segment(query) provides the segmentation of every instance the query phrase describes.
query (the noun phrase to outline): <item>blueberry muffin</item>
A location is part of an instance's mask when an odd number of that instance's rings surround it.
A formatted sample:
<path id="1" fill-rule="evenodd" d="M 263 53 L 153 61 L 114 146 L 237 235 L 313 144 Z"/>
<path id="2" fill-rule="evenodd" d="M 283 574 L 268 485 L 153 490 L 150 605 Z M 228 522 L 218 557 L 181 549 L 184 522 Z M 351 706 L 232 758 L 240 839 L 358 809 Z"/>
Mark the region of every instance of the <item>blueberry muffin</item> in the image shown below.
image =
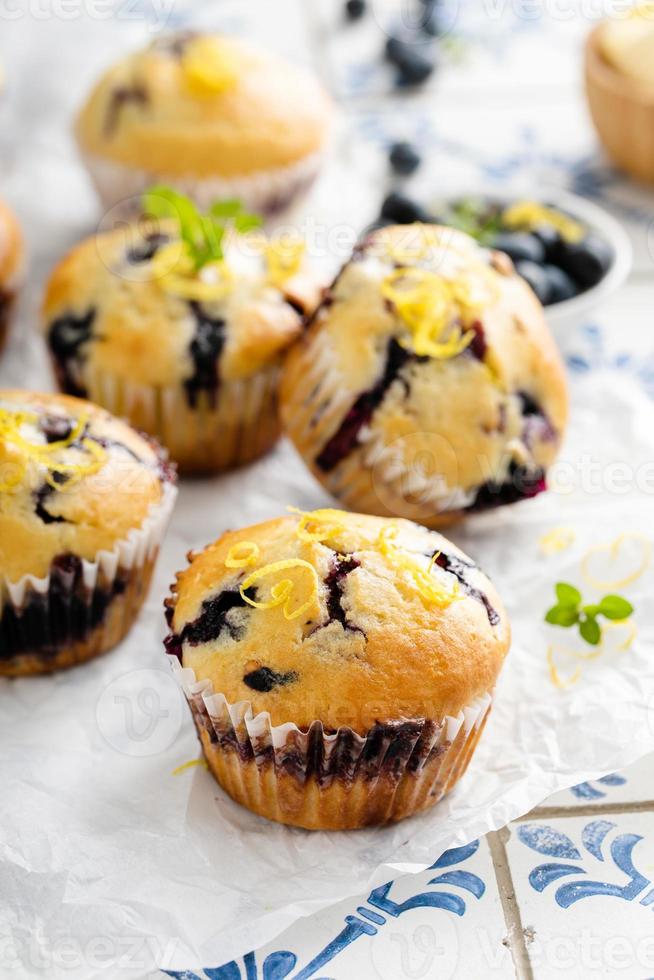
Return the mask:
<path id="1" fill-rule="evenodd" d="M 463 774 L 483 728 L 510 639 L 509 623 L 496 590 L 474 563 L 445 538 L 416 524 L 322 509 L 308 514 L 297 513 L 223 536 L 199 555 L 191 555 L 191 565 L 178 576 L 166 609 L 171 632 L 165 644 L 188 698 L 208 766 L 222 787 L 238 802 L 267 818 L 310 829 L 346 829 L 398 820 L 437 802 Z"/>
<path id="2" fill-rule="evenodd" d="M 324 486 L 348 506 L 364 512 L 415 519 L 429 526 L 444 526 L 466 515 L 532 497 L 546 488 L 546 473 L 559 448 L 567 417 L 566 379 L 559 353 L 545 323 L 541 305 L 504 254 L 481 248 L 469 236 L 449 228 L 417 224 L 390 227 L 372 234 L 359 245 L 320 304 L 301 343 L 288 356 L 281 387 L 283 424 L 305 461 Z"/>
<path id="3" fill-rule="evenodd" d="M 313 76 L 272 53 L 231 37 L 184 33 L 158 39 L 109 68 L 99 80 L 80 113 L 76 125 L 77 142 L 105 207 L 136 197 L 153 182 L 166 182 L 206 206 L 217 197 L 238 197 L 250 207 L 267 215 L 286 208 L 316 177 L 326 143 L 332 111 L 329 98 Z"/>
<path id="4" fill-rule="evenodd" d="M 0 200 L 0 350 L 6 341 L 11 312 L 22 276 L 23 263 L 24 259 L 22 237 L 18 223 L 12 211 Z"/>
<path id="5" fill-rule="evenodd" d="M 174 475 L 160 449 L 105 411 L 72 397 L 0 390 L 0 675 L 14 676 L 41 673 L 80 663 L 108 650 L 124 638 L 146 595 L 158 550 L 175 497 Z"/>
<path id="6" fill-rule="evenodd" d="M 211 473 L 251 461 L 269 449 L 279 436 L 277 397 L 282 354 L 300 332 L 303 313 L 317 303 L 320 288 L 307 270 L 301 242 L 231 235 L 221 260 L 206 263 L 199 272 L 190 260 L 176 224 L 163 222 L 153 230 L 147 223 L 102 234 L 81 243 L 54 269 L 44 302 L 44 327 L 60 387 L 67 393 L 87 397 L 159 439 L 184 472 Z"/>

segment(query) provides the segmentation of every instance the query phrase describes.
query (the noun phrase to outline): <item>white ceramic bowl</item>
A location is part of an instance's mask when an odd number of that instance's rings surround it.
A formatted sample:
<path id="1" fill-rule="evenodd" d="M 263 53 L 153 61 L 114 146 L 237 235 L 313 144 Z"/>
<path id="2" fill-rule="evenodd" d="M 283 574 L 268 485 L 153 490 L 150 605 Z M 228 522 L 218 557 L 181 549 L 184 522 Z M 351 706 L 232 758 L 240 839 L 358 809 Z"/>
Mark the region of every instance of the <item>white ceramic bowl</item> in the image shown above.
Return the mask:
<path id="1" fill-rule="evenodd" d="M 562 210 L 610 243 L 614 252 L 613 262 L 604 277 L 599 283 L 573 298 L 546 306 L 545 313 L 553 333 L 562 346 L 567 346 L 576 328 L 583 323 L 624 283 L 632 268 L 632 248 L 630 240 L 620 223 L 604 209 L 582 197 L 555 189 L 540 189 L 536 194 L 533 189 L 523 185 L 509 189 L 497 189 L 492 187 L 455 189 L 430 201 L 430 211 L 460 197 L 486 198 L 492 201 L 507 206 L 521 199 L 536 200 Z"/>

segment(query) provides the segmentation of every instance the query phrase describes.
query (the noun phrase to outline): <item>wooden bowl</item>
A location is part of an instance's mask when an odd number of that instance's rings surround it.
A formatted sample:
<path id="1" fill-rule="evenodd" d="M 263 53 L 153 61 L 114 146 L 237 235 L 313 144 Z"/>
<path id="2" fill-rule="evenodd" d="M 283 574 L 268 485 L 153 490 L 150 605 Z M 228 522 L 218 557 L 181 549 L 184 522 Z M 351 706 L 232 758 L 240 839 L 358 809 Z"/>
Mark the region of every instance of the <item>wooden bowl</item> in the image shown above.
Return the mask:
<path id="1" fill-rule="evenodd" d="M 600 47 L 601 23 L 588 36 L 585 48 L 585 76 L 586 90 L 591 116 L 601 142 L 612 161 L 620 168 L 639 180 L 654 184 L 654 86 L 649 86 L 624 76 L 606 61 Z"/>

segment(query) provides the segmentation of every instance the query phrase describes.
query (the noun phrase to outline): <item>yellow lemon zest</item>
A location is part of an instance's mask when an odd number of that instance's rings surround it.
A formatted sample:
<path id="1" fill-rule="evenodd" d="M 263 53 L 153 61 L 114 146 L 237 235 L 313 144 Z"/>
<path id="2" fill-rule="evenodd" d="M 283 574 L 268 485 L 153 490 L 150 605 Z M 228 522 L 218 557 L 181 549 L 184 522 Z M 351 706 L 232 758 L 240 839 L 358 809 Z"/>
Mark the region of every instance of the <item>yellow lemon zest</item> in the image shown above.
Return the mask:
<path id="1" fill-rule="evenodd" d="M 46 480 L 51 487 L 61 490 L 61 484 L 55 480 L 55 473 L 68 473 L 67 486 L 99 471 L 106 461 L 106 450 L 93 440 L 84 438 L 78 448 L 87 458 L 82 462 L 67 462 L 60 457 L 62 452 L 73 447 L 85 430 L 88 420 L 87 416 L 80 416 L 67 438 L 44 444 L 31 442 L 20 431 L 25 424 L 35 424 L 38 420 L 37 415 L 0 408 L 0 443 L 7 447 L 13 447 L 16 453 L 15 463 L 16 471 L 13 479 L 0 482 L 0 490 L 6 492 L 15 489 L 23 480 L 30 460 L 46 469 Z"/>
<path id="2" fill-rule="evenodd" d="M 545 533 L 540 537 L 538 543 L 543 554 L 550 556 L 562 552 L 571 546 L 575 539 L 575 532 L 571 528 L 563 527 L 556 527 Z"/>
<path id="3" fill-rule="evenodd" d="M 293 507 L 288 507 L 290 512 L 300 515 L 300 519 L 295 531 L 297 538 L 306 543 L 325 541 L 336 536 L 344 531 L 345 525 L 337 519 L 342 515 L 340 511 L 328 508 L 324 508 L 309 512 L 305 512 Z"/>
<path id="4" fill-rule="evenodd" d="M 630 648 L 637 636 L 637 626 L 630 620 L 621 620 L 617 621 L 611 621 L 603 624 L 600 645 L 603 652 L 605 648 L 604 642 L 606 633 L 623 627 L 628 624 L 629 630 L 624 640 L 620 642 L 617 648 L 618 652 L 624 652 Z"/>
<path id="5" fill-rule="evenodd" d="M 582 672 L 580 666 L 577 666 L 576 670 L 565 680 L 562 679 L 554 661 L 554 648 L 550 645 L 547 651 L 547 662 L 551 681 L 555 686 L 561 690 L 567 689 L 573 686 L 580 680 Z M 575 655 L 568 652 L 569 657 Z"/>
<path id="6" fill-rule="evenodd" d="M 485 298 L 481 294 L 474 296 L 474 285 L 463 277 L 453 281 L 424 268 L 402 268 L 394 270 L 383 279 L 381 289 L 383 297 L 391 303 L 399 316 L 412 335 L 410 343 L 403 343 L 420 356 L 428 356 L 438 359 L 447 359 L 458 355 L 473 341 L 475 334 L 472 330 L 464 331 L 457 321 L 462 321 L 463 326 L 470 326 L 478 314 Z"/>
<path id="7" fill-rule="evenodd" d="M 225 560 L 225 566 L 229 568 L 241 568 L 250 566 L 255 564 L 259 557 L 260 551 L 259 547 L 255 542 L 249 541 L 241 541 L 230 548 Z M 245 554 L 239 553 L 243 551 L 247 552 Z"/>
<path id="8" fill-rule="evenodd" d="M 198 274 L 184 242 L 178 241 L 169 244 L 158 250 L 151 262 L 152 273 L 162 290 L 170 294 L 186 299 L 210 302 L 224 298 L 233 289 L 233 275 L 225 260 L 207 263 Z"/>
<path id="9" fill-rule="evenodd" d="M 581 241 L 585 234 L 583 225 L 564 214 L 535 201 L 524 200 L 517 202 L 504 210 L 502 214 L 502 222 L 510 228 L 525 228 L 532 229 L 545 225 L 554 227 L 566 241 L 573 242 Z"/>
<path id="10" fill-rule="evenodd" d="M 181 61 L 182 70 L 190 88 L 196 93 L 202 95 L 211 95 L 220 94 L 234 87 L 238 79 L 237 61 L 227 47 L 218 38 L 200 37 L 191 41 L 185 48 Z"/>
<path id="11" fill-rule="evenodd" d="M 208 769 L 207 761 L 203 758 L 197 758 L 199 759 L 194 759 L 180 765 L 173 769 L 171 775 L 177 776 L 192 768 L 199 766 L 203 767 L 204 769 Z"/>
<path id="12" fill-rule="evenodd" d="M 439 553 L 433 556 L 428 568 L 424 568 L 395 543 L 398 535 L 398 527 L 391 526 L 381 529 L 376 543 L 380 553 L 387 557 L 394 569 L 399 572 L 404 571 L 409 575 L 416 589 L 425 600 L 439 608 L 446 608 L 454 602 L 462 598 L 459 592 L 458 584 L 456 581 L 451 589 L 444 587 L 431 573 Z"/>
<path id="13" fill-rule="evenodd" d="M 305 251 L 305 243 L 299 239 L 279 239 L 269 243 L 265 249 L 265 255 L 268 272 L 268 281 L 275 286 L 281 286 L 289 279 L 296 275 L 300 270 Z"/>
<path id="14" fill-rule="evenodd" d="M 623 533 L 608 544 L 595 546 L 589 549 L 581 559 L 581 574 L 585 582 L 597 590 L 620 589 L 633 583 L 645 572 L 652 562 L 652 544 L 649 539 L 638 534 Z M 640 563 L 634 571 L 620 579 L 612 580 L 601 580 L 594 577 L 589 570 L 589 564 L 593 556 L 604 553 L 608 553 L 612 560 L 616 559 L 623 544 L 627 540 L 639 541 L 643 546 L 643 555 Z"/>
<path id="15" fill-rule="evenodd" d="M 286 620 L 294 620 L 315 604 L 318 594 L 318 577 L 315 568 L 308 562 L 301 559 L 288 559 L 266 565 L 250 574 L 243 582 L 240 587 L 240 594 L 244 601 L 255 608 L 268 609 L 283 605 L 283 612 Z M 310 572 L 312 580 L 311 591 L 307 599 L 291 612 L 288 601 L 295 587 L 291 579 L 283 579 L 271 587 L 270 594 L 271 598 L 266 601 L 257 601 L 250 598 L 245 594 L 247 589 L 262 579 L 290 568 L 302 568 Z"/>

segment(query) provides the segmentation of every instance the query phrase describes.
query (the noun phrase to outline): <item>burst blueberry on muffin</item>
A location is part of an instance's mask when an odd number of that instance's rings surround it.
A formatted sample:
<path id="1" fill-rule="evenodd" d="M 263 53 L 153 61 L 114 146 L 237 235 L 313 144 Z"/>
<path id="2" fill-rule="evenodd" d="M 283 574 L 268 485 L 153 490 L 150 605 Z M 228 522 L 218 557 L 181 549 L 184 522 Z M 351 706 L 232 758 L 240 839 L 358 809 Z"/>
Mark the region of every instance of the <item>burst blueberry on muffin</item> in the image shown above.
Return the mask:
<path id="1" fill-rule="evenodd" d="M 78 143 L 100 196 L 107 207 L 142 193 L 152 182 L 164 182 L 193 197 L 204 208 L 216 197 L 239 197 L 250 207 L 267 215 L 285 208 L 316 176 L 328 134 L 331 112 L 330 100 L 312 75 L 275 55 L 234 38 L 187 33 L 158 39 L 145 49 L 132 54 L 111 67 L 96 84 L 75 125 Z"/>
<path id="2" fill-rule="evenodd" d="M 123 423 L 93 405 L 74 398 L 17 391 L 0 391 L 0 675 L 15 676 L 45 672 L 83 662 L 115 646 L 127 633 L 145 598 L 159 547 L 175 497 L 174 475 L 160 449 Z"/>
<path id="3" fill-rule="evenodd" d="M 23 241 L 17 220 L 11 210 L 0 200 L 0 350 L 6 340 L 11 312 L 22 275 L 23 261 Z"/>
<path id="4" fill-rule="evenodd" d="M 164 217 L 163 222 L 119 229 L 83 242 L 60 263 L 51 278 L 44 305 L 45 328 L 59 383 L 64 391 L 92 399 L 160 440 L 185 472 L 212 472 L 252 460 L 270 448 L 279 435 L 277 393 L 282 353 L 300 332 L 303 312 L 316 304 L 320 289 L 306 269 L 303 246 L 296 240 L 273 241 L 245 234 L 254 222 L 234 202 L 214 206 L 213 215 L 200 215 L 188 200 L 161 189 L 147 196 L 149 207 Z M 179 220 L 164 218 L 181 208 Z"/>
<path id="5" fill-rule="evenodd" d="M 536 298 L 504 254 L 482 249 L 466 235 L 451 229 L 418 224 L 384 229 L 364 240 L 325 295 L 302 341 L 289 355 L 281 387 L 282 418 L 286 429 L 306 463 L 327 489 L 354 510 L 413 518 L 431 526 L 443 526 L 469 513 L 535 496 L 546 488 L 546 471 L 555 458 L 566 423 L 567 397 L 563 365 Z"/>
<path id="6" fill-rule="evenodd" d="M 285 517 L 225 535 L 200 554 L 192 556 L 189 568 L 178 576 L 166 609 L 171 632 L 165 644 L 188 698 L 206 759 L 215 778 L 236 801 L 265 817 L 310 829 L 346 829 L 398 820 L 437 802 L 463 775 L 485 723 L 495 684 L 510 642 L 510 626 L 496 590 L 474 563 L 442 536 L 405 520 L 391 521 L 332 509 Z"/>

